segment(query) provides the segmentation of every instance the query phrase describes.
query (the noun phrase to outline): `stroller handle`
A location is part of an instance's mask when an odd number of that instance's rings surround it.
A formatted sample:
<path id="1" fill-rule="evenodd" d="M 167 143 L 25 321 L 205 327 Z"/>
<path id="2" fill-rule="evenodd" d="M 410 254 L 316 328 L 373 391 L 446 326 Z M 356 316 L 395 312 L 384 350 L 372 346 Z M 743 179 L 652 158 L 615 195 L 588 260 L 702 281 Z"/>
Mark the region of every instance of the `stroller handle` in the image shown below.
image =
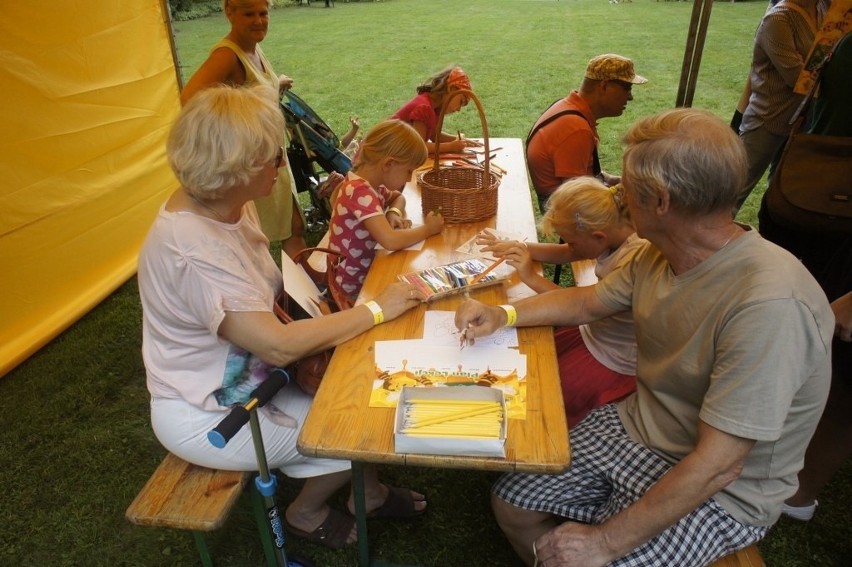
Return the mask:
<path id="1" fill-rule="evenodd" d="M 224 448 L 228 442 L 249 420 L 250 412 L 265 405 L 278 391 L 290 382 L 289 374 L 283 368 L 275 368 L 269 374 L 267 378 L 251 393 L 250 398 L 245 404 L 233 408 L 225 418 L 220 421 L 218 425 L 207 434 L 208 441 L 215 447 Z"/>

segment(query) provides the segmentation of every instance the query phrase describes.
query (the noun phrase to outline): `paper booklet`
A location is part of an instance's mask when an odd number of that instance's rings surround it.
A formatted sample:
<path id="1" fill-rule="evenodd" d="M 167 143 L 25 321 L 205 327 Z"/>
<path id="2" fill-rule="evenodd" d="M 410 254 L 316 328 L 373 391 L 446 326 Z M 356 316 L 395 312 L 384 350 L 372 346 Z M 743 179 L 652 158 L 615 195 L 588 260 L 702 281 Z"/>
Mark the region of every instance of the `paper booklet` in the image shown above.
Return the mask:
<path id="1" fill-rule="evenodd" d="M 370 407 L 396 407 L 403 386 L 425 388 L 460 387 L 476 385 L 496 388 L 503 392 L 509 418 L 524 419 L 526 414 L 526 356 L 513 349 L 506 348 L 486 347 L 432 346 L 421 340 L 393 340 L 375 342 L 375 377 L 369 403 Z"/>
<path id="2" fill-rule="evenodd" d="M 294 262 L 287 254 L 282 251 L 281 256 L 281 265 L 284 289 L 289 296 L 307 313 L 312 317 L 321 317 L 323 314 L 319 306 L 320 303 L 325 301 L 322 296 L 322 294 L 313 281 L 303 268 Z"/>

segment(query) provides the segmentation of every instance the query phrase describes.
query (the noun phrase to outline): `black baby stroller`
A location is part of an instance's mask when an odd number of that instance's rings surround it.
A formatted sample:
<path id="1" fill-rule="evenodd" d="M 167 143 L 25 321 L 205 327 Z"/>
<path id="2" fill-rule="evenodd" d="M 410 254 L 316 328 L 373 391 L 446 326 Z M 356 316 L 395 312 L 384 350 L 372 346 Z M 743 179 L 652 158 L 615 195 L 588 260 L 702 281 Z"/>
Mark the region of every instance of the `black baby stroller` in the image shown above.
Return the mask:
<path id="1" fill-rule="evenodd" d="M 311 206 L 304 211 L 308 230 L 324 230 L 331 215 L 331 207 L 328 198 L 320 195 L 320 189 L 328 174 L 335 172 L 345 175 L 351 168 L 351 160 L 339 149 L 340 141 L 331 129 L 307 103 L 290 90 L 286 90 L 282 98 L 281 106 L 291 138 L 287 154 L 298 192 L 309 192 Z"/>

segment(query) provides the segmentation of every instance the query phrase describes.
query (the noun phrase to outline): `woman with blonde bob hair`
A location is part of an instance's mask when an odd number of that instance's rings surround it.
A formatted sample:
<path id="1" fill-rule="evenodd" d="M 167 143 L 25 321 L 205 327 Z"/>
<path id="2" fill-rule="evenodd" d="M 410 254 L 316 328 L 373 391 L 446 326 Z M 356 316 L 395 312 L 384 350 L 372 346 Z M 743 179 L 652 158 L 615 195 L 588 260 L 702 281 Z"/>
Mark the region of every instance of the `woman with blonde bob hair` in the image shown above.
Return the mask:
<path id="1" fill-rule="evenodd" d="M 306 355 L 328 349 L 367 330 L 382 320 L 391 320 L 420 303 L 421 295 L 408 284 L 396 283 L 367 304 L 324 317 L 282 324 L 272 310 L 282 287 L 282 275 L 269 253 L 269 242 L 261 230 L 253 200 L 270 193 L 278 175 L 284 153 L 278 142 L 283 119 L 267 87 L 237 88 L 218 86 L 203 90 L 187 103 L 174 125 L 166 147 L 169 159 L 180 184 L 160 209 L 139 255 L 138 279 L 143 309 L 143 353 L 151 402 L 152 429 L 163 446 L 177 456 L 203 467 L 228 470 L 257 470 L 250 432 L 245 427 L 221 450 L 210 445 L 205 438 L 233 406 L 247 402 L 250 393 L 276 368 L 285 368 Z M 284 526 L 293 534 L 336 549 L 356 541 L 353 516 L 330 508 L 326 501 L 350 480 L 350 462 L 302 456 L 295 444 L 313 399 L 293 384 L 283 387 L 258 414 L 269 465 L 292 477 L 305 479 L 302 490 L 284 512 Z M 374 469 L 366 477 L 367 509 L 380 517 L 406 517 L 422 513 L 426 505 L 423 495 L 379 483 Z"/>

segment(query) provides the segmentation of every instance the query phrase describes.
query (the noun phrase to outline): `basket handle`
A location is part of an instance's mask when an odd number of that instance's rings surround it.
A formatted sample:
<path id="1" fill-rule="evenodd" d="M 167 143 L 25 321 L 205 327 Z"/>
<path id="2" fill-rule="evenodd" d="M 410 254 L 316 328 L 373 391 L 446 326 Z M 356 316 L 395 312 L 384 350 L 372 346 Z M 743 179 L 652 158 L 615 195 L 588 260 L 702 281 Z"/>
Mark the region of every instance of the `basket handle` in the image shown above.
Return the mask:
<path id="1" fill-rule="evenodd" d="M 436 129 L 435 154 L 433 169 L 436 173 L 440 165 L 440 136 L 442 132 L 442 127 L 447 108 L 452 100 L 457 96 L 466 95 L 475 103 L 479 114 L 483 135 L 485 151 L 484 168 L 486 174 L 482 176 L 482 190 L 487 188 L 491 172 L 490 163 L 490 158 L 489 135 L 483 108 L 478 98 L 471 90 L 463 89 L 459 89 L 449 93 L 445 99 L 440 112 Z"/>

